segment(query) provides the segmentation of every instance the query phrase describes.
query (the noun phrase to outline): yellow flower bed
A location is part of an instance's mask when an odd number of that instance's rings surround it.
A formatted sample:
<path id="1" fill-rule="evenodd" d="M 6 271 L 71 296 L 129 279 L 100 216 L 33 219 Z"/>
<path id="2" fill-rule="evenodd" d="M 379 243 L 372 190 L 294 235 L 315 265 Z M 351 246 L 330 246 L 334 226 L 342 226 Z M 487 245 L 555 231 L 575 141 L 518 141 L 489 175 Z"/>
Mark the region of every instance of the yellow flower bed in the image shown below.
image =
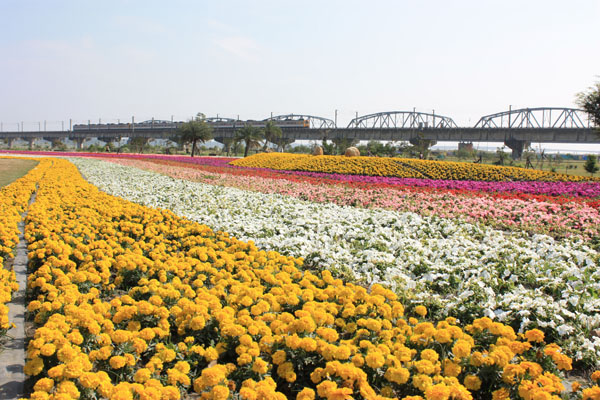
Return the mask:
<path id="1" fill-rule="evenodd" d="M 85 182 L 72 164 L 59 159 L 40 182 L 36 201 L 30 209 L 26 229 L 30 259 L 29 292 L 31 296 L 29 308 L 38 327 L 29 345 L 26 373 L 35 378 L 33 399 L 94 398 L 121 399 L 179 399 L 187 392 L 195 392 L 202 399 L 382 399 L 386 398 L 435 399 L 509 398 L 518 395 L 530 399 L 554 398 L 565 389 L 555 372 L 571 369 L 571 360 L 554 344 L 545 344 L 542 332 L 533 330 L 518 336 L 511 327 L 483 318 L 461 328 L 452 317 L 442 321 L 427 321 L 425 306 L 406 311 L 393 292 L 375 284 L 370 290 L 332 278 L 330 272 L 314 273 L 302 269 L 302 260 L 258 249 L 251 241 L 247 243 L 179 217 L 168 211 L 147 208 L 107 195 Z"/>
<path id="2" fill-rule="evenodd" d="M 406 178 L 421 178 L 430 179 L 453 180 L 497 181 L 581 181 L 600 180 L 599 178 L 582 177 L 521 168 L 459 162 L 452 162 L 395 158 L 361 157 L 329 156 L 316 156 L 279 153 L 261 153 L 233 161 L 229 164 L 236 166 L 258 168 L 267 168 L 279 170 L 286 170 L 374 176 Z"/>
<path id="3" fill-rule="evenodd" d="M 30 198 L 35 189 L 35 184 L 40 179 L 43 166 L 32 170 L 29 174 L 0 189 L 0 337 L 4 336 L 12 325 L 8 317 L 8 307 L 6 304 L 10 302 L 12 298 L 12 293 L 18 289 L 15 274 L 13 270 L 4 267 L 6 259 L 13 256 L 13 252 L 18 242 L 18 238 L 19 230 L 18 225 L 21 220 L 21 216 L 28 204 Z M 43 164 L 50 164 L 51 160 L 45 160 Z"/>

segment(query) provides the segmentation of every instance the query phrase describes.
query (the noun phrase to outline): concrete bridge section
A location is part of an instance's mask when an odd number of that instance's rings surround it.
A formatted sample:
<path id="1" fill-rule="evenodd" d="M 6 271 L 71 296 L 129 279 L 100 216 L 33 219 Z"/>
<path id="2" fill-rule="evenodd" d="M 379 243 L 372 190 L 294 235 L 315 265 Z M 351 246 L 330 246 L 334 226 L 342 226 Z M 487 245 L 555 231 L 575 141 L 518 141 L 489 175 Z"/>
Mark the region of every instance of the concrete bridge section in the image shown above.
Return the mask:
<path id="1" fill-rule="evenodd" d="M 413 111 L 390 111 L 358 116 L 350 122 L 346 128 L 339 128 L 333 120 L 312 115 L 292 114 L 275 116 L 259 121 L 217 117 L 204 119 L 212 127 L 214 139 L 222 143 L 234 138 L 237 130 L 248 124 L 258 127 L 264 127 L 267 121 L 272 121 L 281 128 L 284 139 L 288 142 L 299 140 L 326 140 L 349 139 L 364 140 L 426 142 L 432 143 L 445 141 L 468 142 L 502 142 L 511 149 L 514 158 L 520 158 L 524 149 L 532 142 L 551 143 L 595 144 L 600 143 L 600 134 L 591 125 L 586 113 L 582 110 L 564 108 L 547 107 L 543 108 L 510 109 L 503 112 L 483 116 L 474 127 L 460 127 L 449 117 L 437 114 Z M 16 138 L 27 140 L 31 148 L 38 137 L 48 140 L 63 138 L 74 140 L 80 149 L 85 138 L 99 138 L 104 141 L 112 139 L 143 137 L 150 139 L 175 139 L 182 122 L 153 120 L 135 124 L 132 117 L 132 123 L 73 125 L 71 130 L 51 131 L 22 131 L 0 132 L 0 139 L 7 140 L 10 147 Z"/>
<path id="2" fill-rule="evenodd" d="M 296 127 L 290 128 L 282 127 L 283 138 L 290 141 L 301 140 L 310 140 L 319 141 L 324 139 L 331 140 L 346 139 L 388 141 L 404 141 L 427 140 L 438 142 L 502 142 L 513 151 L 513 157 L 519 158 L 528 144 L 533 142 L 550 143 L 600 144 L 600 133 L 592 128 L 458 128 L 334 128 L 320 129 Z M 178 133 L 176 129 L 164 129 L 138 128 L 134 130 L 93 130 L 42 132 L 0 132 L 0 139 L 7 140 L 10 147 L 15 139 L 19 138 L 29 141 L 31 147 L 36 139 L 44 139 L 49 140 L 65 138 L 76 141 L 79 149 L 86 138 L 112 138 L 116 140 L 122 137 L 144 137 L 152 139 L 174 139 Z M 222 143 L 228 139 L 233 139 L 237 129 L 230 127 L 221 128 L 215 127 L 213 131 L 214 140 Z"/>

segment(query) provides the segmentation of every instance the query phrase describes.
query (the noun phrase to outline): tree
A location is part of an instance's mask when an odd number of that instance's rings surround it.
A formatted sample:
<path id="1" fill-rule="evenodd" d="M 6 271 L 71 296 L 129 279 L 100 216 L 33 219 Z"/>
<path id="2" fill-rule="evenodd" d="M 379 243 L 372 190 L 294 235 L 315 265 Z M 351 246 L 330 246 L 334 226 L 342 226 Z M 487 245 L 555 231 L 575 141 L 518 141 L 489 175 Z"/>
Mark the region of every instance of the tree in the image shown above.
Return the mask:
<path id="1" fill-rule="evenodd" d="M 235 134 L 234 141 L 238 143 L 243 142 L 245 143 L 244 157 L 247 157 L 250 148 L 259 146 L 261 141 L 264 137 L 263 130 L 248 124 L 242 128 L 236 131 Z"/>
<path id="2" fill-rule="evenodd" d="M 183 123 L 179 129 L 179 140 L 182 144 L 191 143 L 192 148 L 191 151 L 191 157 L 194 157 L 197 142 L 205 143 L 213 138 L 212 127 L 206 123 L 204 114 L 198 113 L 195 118 L 187 122 Z"/>
<path id="3" fill-rule="evenodd" d="M 592 122 L 596 127 L 600 127 L 600 82 L 597 82 L 594 86 L 590 87 L 587 92 L 581 92 L 577 94 L 577 105 L 583 109 L 587 112 Z"/>
<path id="4" fill-rule="evenodd" d="M 588 155 L 586 163 L 584 165 L 584 169 L 588 172 L 593 176 L 595 172 L 597 172 L 600 168 L 597 163 L 597 157 L 594 155 Z"/>
<path id="5" fill-rule="evenodd" d="M 509 158 L 509 154 L 504 151 L 505 147 L 503 146 L 502 148 L 498 148 L 496 152 L 498 159 L 495 163 L 497 165 L 505 165 L 505 163 L 508 159 Z"/>
<path id="6" fill-rule="evenodd" d="M 149 140 L 150 139 L 146 137 L 136 136 L 137 137 L 130 138 L 128 143 L 131 147 L 133 149 L 137 149 L 138 153 L 142 153 L 144 148 L 147 144 Z"/>
<path id="7" fill-rule="evenodd" d="M 275 125 L 274 121 L 270 120 L 266 122 L 264 129 L 264 137 L 265 141 L 264 142 L 263 151 L 266 151 L 268 143 L 277 144 L 279 139 L 282 137 L 282 131 L 279 126 Z"/>

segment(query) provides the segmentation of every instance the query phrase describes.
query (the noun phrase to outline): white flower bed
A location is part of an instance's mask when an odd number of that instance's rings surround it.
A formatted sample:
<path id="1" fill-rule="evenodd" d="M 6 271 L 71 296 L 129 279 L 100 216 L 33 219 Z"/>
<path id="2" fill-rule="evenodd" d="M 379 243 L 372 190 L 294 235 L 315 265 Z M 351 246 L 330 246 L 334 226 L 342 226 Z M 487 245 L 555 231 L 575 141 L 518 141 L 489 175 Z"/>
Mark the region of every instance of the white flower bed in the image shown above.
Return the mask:
<path id="1" fill-rule="evenodd" d="M 253 240 L 258 247 L 304 258 L 307 266 L 331 269 L 338 274 L 352 273 L 356 279 L 369 283 L 380 282 L 391 285 L 407 301 L 424 303 L 438 316 L 454 315 L 464 321 L 485 315 L 512 325 L 521 331 L 534 327 L 545 328 L 575 359 L 600 360 L 600 338 L 592 336 L 591 331 L 600 327 L 600 289 L 599 254 L 580 241 L 556 241 L 545 235 L 529 237 L 523 234 L 503 232 L 454 220 L 420 216 L 416 214 L 311 203 L 279 195 L 271 195 L 174 179 L 154 173 L 97 160 L 71 159 L 89 181 L 108 193 L 148 206 L 170 209 L 177 214 L 207 225 L 216 230 L 226 231 L 242 240 Z"/>

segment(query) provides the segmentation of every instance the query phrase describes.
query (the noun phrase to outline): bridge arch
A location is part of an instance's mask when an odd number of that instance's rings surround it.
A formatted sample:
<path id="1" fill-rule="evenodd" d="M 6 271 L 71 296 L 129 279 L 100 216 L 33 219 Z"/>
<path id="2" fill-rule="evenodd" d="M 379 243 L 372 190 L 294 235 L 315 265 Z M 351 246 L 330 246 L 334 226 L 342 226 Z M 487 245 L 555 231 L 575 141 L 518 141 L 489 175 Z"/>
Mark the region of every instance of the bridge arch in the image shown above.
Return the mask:
<path id="1" fill-rule="evenodd" d="M 524 108 L 511 110 L 483 116 L 479 119 L 474 128 L 591 128 L 591 122 L 585 110 L 569 108 L 551 107 L 539 107 L 535 108 Z"/>
<path id="2" fill-rule="evenodd" d="M 384 129 L 396 129 L 401 128 L 412 129 L 435 128 L 456 128 L 457 125 L 452 118 L 431 113 L 418 112 L 414 111 L 392 111 L 375 113 L 361 116 L 354 119 L 349 123 L 347 128 Z"/>
<path id="3" fill-rule="evenodd" d="M 316 129 L 332 129 L 336 128 L 335 122 L 330 119 L 317 116 L 302 114 L 289 114 L 285 115 L 279 115 L 270 117 L 264 120 L 265 121 L 271 120 L 274 121 L 288 121 L 309 120 L 309 128 Z"/>

